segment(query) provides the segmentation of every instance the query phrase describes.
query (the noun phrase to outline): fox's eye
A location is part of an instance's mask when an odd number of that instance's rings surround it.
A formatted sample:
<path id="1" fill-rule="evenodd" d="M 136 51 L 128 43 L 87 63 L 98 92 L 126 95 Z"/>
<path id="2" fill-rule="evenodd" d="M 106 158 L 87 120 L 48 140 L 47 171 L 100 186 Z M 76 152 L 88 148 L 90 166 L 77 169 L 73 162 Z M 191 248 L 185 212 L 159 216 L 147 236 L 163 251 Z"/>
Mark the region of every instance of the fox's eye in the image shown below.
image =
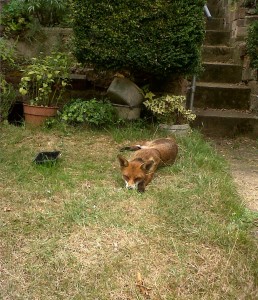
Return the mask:
<path id="1" fill-rule="evenodd" d="M 125 175 L 123 175 L 124 180 L 128 181 L 129 177 Z"/>

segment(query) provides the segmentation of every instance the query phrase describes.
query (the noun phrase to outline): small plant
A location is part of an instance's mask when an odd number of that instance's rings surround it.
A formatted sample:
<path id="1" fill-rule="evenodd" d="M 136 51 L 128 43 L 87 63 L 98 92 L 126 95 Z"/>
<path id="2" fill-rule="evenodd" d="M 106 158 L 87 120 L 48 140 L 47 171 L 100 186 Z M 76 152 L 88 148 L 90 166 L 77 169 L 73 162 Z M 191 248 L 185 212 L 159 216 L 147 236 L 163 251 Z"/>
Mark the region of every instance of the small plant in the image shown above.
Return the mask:
<path id="1" fill-rule="evenodd" d="M 27 66 L 21 79 L 19 91 L 29 102 L 31 105 L 44 106 L 57 106 L 68 84 L 69 77 L 70 63 L 70 59 L 66 54 L 57 52 L 45 57 L 32 58 L 32 63 Z"/>
<path id="2" fill-rule="evenodd" d="M 10 110 L 16 99 L 16 93 L 14 88 L 13 85 L 7 82 L 2 74 L 0 74 L 0 95 L 1 93 L 0 102 L 0 122 L 6 120 L 8 116 Z"/>
<path id="3" fill-rule="evenodd" d="M 149 92 L 144 96 L 147 100 L 143 102 L 147 109 L 148 109 L 156 116 L 158 121 L 167 123 L 172 124 L 184 124 L 194 120 L 196 116 L 191 110 L 187 110 L 184 105 L 185 101 L 185 96 L 168 95 L 159 97 L 154 99 L 155 94 Z"/>
<path id="4" fill-rule="evenodd" d="M 101 101 L 94 98 L 90 100 L 77 99 L 72 102 L 65 105 L 60 118 L 66 122 L 75 124 L 82 123 L 87 123 L 90 125 L 100 126 L 106 124 L 113 124 L 116 120 L 116 114 L 114 109 L 110 102 L 106 101 Z"/>

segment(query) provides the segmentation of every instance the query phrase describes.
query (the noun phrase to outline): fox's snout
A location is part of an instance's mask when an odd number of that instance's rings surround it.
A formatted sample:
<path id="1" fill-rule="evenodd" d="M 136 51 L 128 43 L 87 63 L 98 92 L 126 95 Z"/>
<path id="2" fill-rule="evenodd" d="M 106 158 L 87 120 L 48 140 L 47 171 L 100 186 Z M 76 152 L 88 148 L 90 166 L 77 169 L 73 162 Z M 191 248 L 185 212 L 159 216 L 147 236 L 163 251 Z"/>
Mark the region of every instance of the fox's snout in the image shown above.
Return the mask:
<path id="1" fill-rule="evenodd" d="M 138 187 L 138 183 L 129 183 L 129 182 L 125 180 L 125 184 L 127 189 L 132 190 L 136 190 Z"/>

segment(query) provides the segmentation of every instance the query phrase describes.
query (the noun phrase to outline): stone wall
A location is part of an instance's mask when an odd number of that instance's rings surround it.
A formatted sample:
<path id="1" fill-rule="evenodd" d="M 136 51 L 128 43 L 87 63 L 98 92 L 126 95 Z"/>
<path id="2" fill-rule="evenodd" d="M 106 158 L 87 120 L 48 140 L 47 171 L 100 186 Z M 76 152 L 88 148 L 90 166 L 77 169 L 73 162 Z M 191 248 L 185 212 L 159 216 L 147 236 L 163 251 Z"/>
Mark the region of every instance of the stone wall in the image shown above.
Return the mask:
<path id="1" fill-rule="evenodd" d="M 242 81 L 246 83 L 251 89 L 250 110 L 258 112 L 258 74 L 257 69 L 250 68 L 250 60 L 246 52 L 246 40 L 248 33 L 248 28 L 252 22 L 258 20 L 258 16 L 253 8 L 247 8 L 243 6 L 244 0 L 241 0 L 231 5 L 229 0 L 222 0 L 225 11 L 225 28 L 229 28 L 231 31 L 231 39 L 230 43 L 234 50 L 233 57 L 234 62 L 243 65 Z"/>
<path id="2" fill-rule="evenodd" d="M 48 54 L 52 51 L 69 51 L 70 47 L 70 44 L 72 36 L 72 28 L 46 27 L 41 29 L 37 34 L 37 36 L 33 37 L 29 40 L 24 39 L 14 40 L 11 41 L 15 44 L 19 54 L 26 58 L 30 58 L 38 56 L 42 51 L 44 54 Z"/>

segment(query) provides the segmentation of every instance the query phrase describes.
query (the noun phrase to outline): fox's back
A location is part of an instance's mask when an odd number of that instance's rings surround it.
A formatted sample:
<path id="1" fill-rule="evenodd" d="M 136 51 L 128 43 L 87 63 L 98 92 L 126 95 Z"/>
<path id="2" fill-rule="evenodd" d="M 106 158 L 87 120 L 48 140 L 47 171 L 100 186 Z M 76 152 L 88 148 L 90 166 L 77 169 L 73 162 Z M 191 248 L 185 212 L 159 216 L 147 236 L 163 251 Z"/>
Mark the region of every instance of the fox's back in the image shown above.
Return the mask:
<path id="1" fill-rule="evenodd" d="M 134 156 L 133 154 L 133 159 L 140 157 L 145 161 L 153 159 L 158 165 L 163 164 L 167 164 L 172 163 L 174 162 L 177 155 L 178 149 L 178 147 L 175 140 L 171 138 L 162 138 L 153 141 L 147 142 L 141 146 L 141 149 L 135 152 Z"/>

